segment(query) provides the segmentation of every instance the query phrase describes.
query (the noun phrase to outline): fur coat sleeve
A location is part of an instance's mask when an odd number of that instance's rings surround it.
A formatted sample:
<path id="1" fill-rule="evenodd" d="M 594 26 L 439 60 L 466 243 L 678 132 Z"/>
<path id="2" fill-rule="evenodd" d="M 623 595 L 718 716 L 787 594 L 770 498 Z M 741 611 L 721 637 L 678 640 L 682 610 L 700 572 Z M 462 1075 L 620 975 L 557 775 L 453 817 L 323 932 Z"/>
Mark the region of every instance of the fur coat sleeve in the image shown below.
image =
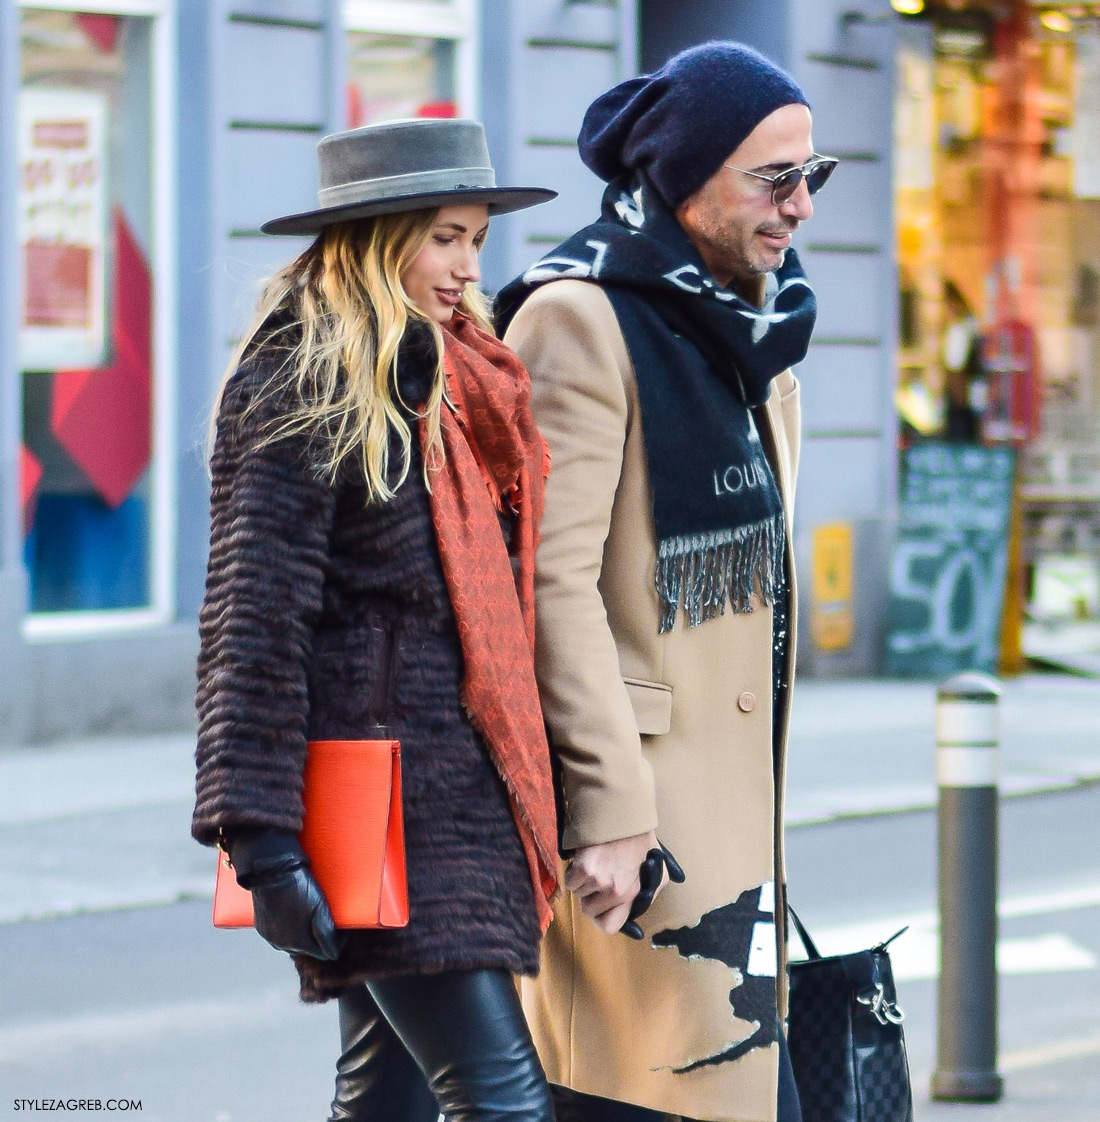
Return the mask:
<path id="1" fill-rule="evenodd" d="M 211 542 L 205 596 L 199 619 L 197 796 L 191 832 L 200 841 L 209 845 L 236 826 L 255 825 L 298 831 L 302 823 L 301 776 L 305 757 L 309 706 L 307 675 L 314 630 L 320 614 L 335 500 L 333 488 L 311 467 L 306 437 L 260 440 L 280 408 L 279 394 L 270 391 L 273 369 L 261 362 L 244 364 L 230 379 L 220 408 L 211 467 Z"/>

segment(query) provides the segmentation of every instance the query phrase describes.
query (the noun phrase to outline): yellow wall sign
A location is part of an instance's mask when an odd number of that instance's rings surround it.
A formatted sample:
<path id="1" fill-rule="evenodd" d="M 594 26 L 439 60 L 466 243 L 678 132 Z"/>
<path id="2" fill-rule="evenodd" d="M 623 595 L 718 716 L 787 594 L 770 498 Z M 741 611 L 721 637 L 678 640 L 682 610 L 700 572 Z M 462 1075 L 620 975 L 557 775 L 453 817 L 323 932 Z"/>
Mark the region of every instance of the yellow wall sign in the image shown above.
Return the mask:
<path id="1" fill-rule="evenodd" d="M 851 525 L 847 523 L 831 523 L 815 527 L 812 537 L 813 573 L 811 629 L 814 645 L 821 650 L 831 651 L 848 649 L 853 638 L 852 598 L 853 546 Z"/>

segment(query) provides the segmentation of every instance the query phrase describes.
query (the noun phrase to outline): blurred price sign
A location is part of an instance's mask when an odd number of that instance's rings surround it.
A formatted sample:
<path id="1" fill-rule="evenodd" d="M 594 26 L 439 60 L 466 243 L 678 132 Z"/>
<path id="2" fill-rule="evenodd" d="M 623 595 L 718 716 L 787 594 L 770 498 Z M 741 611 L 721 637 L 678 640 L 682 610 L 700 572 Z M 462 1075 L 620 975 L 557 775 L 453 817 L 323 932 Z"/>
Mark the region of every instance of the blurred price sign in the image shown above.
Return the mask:
<path id="1" fill-rule="evenodd" d="M 890 573 L 890 599 L 887 615 L 887 672 L 907 676 L 941 677 L 966 668 L 996 672 L 1006 579 L 1015 461 L 1013 449 L 931 443 L 914 445 L 904 453 L 899 529 Z"/>
<path id="2" fill-rule="evenodd" d="M 851 645 L 853 632 L 852 601 L 852 573 L 853 563 L 852 530 L 849 523 L 833 523 L 814 527 L 812 539 L 813 565 L 813 594 L 811 620 L 811 630 L 815 647 L 827 651 L 845 650 Z"/>

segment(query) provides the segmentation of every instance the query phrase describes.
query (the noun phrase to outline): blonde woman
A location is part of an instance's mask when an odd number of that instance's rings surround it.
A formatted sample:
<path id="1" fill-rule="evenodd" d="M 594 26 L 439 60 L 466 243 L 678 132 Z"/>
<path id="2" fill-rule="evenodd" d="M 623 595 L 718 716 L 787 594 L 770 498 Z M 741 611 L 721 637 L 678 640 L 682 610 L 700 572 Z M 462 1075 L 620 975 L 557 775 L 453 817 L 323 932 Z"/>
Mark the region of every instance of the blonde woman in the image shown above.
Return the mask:
<path id="1" fill-rule="evenodd" d="M 475 286 L 489 215 L 548 201 L 550 190 L 496 187 L 481 126 L 471 121 L 418 120 L 368 126 L 321 140 L 319 209 L 267 223 L 269 234 L 316 234 L 313 244 L 269 282 L 254 323 L 222 386 L 212 446 L 211 553 L 200 624 L 198 777 L 193 832 L 198 841 L 227 847 L 239 881 L 252 891 L 259 934 L 295 959 L 303 1001 L 340 1000 L 342 1046 L 331 1119 L 434 1120 L 441 1109 L 451 1122 L 552 1119 L 545 1080 L 520 1011 L 512 975 L 533 973 L 555 883 L 556 829 L 549 760 L 532 669 L 533 559 L 547 463 L 544 443 L 531 421 L 527 372 L 494 336 Z M 387 702 L 386 725 L 401 742 L 410 921 L 401 929 L 338 931 L 295 835 L 301 826 L 301 773 L 308 739 L 369 739 L 368 700 L 380 691 Z"/>

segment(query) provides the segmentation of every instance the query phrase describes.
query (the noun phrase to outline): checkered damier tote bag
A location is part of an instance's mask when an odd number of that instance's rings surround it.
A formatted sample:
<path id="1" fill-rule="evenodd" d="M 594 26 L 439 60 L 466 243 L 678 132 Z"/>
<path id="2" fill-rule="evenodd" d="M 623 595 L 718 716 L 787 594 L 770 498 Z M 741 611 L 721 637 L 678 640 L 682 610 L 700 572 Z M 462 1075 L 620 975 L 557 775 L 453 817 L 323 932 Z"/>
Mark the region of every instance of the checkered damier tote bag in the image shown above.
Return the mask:
<path id="1" fill-rule="evenodd" d="M 902 932 L 868 950 L 832 957 L 822 957 L 797 916 L 787 908 L 809 959 L 789 963 L 790 991 L 788 1042 L 804 1122 L 912 1122 L 912 1101 L 909 1071 L 901 1023 L 905 1016 L 898 1007 L 887 945 Z"/>

